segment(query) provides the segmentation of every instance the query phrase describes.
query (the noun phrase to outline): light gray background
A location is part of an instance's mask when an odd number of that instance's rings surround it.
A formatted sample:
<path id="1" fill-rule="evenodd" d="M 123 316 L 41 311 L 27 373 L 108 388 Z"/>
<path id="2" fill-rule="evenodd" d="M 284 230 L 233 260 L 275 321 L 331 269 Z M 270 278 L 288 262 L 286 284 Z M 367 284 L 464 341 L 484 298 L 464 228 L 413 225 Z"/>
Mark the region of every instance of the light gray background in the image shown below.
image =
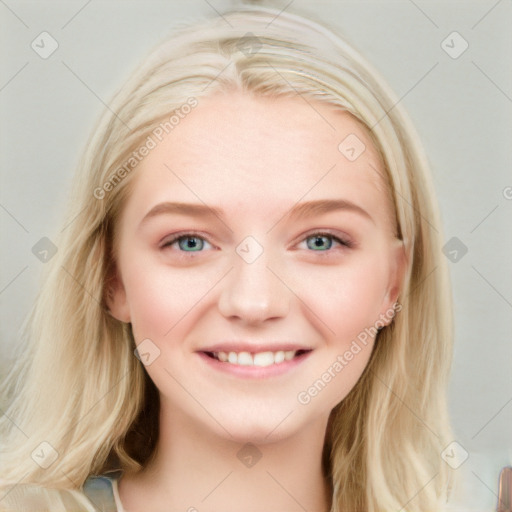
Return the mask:
<path id="1" fill-rule="evenodd" d="M 449 404 L 458 441 L 470 455 L 457 471 L 465 472 L 467 510 L 495 510 L 498 470 L 512 463 L 512 271 L 512 154 L 510 137 L 512 132 L 512 1 L 331 1 L 277 0 L 264 3 L 325 20 L 335 26 L 374 64 L 398 94 L 418 129 L 430 159 L 443 218 L 445 238 L 457 237 L 469 250 L 458 262 L 450 262 L 456 314 L 456 344 Z M 21 324 L 36 293 L 43 264 L 33 255 L 32 248 L 44 235 L 54 239 L 59 229 L 72 174 L 92 125 L 111 96 L 149 49 L 180 22 L 236 3 L 218 0 L 160 1 L 30 1 L 0 0 L 2 65 L 0 82 L 2 190 L 0 200 L 0 220 L 2 225 L 0 371 L 9 367 Z M 45 61 L 29 45 L 43 31 L 47 31 L 59 42 L 58 50 Z M 440 45 L 455 30 L 470 44 L 467 50 L 455 60 Z"/>

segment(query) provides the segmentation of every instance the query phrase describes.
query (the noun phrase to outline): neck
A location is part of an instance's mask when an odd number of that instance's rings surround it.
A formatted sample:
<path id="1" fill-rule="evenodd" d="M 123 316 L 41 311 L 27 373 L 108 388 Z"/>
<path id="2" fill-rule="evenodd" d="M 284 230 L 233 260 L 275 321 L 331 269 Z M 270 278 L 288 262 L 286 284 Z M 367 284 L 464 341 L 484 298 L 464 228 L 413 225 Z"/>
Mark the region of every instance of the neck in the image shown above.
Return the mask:
<path id="1" fill-rule="evenodd" d="M 205 427 L 199 426 L 186 417 L 180 416 L 162 401 L 160 415 L 160 433 L 154 456 L 142 471 L 136 474 L 123 476 L 119 485 L 120 498 L 127 512 L 139 510 L 177 510 L 209 512 L 240 512 L 272 511 L 302 512 L 306 510 L 313 512 L 329 512 L 332 489 L 322 472 L 322 454 L 327 418 L 321 418 L 296 434 L 270 442 L 249 444 L 245 442 L 236 442 L 228 436 L 221 437 Z"/>

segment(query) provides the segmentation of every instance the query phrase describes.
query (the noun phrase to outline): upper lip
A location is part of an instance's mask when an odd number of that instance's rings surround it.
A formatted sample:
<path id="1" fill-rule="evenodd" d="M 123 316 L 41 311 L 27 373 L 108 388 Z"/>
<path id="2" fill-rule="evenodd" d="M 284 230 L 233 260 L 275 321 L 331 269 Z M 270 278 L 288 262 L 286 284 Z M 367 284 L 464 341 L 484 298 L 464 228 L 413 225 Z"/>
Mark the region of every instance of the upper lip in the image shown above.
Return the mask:
<path id="1" fill-rule="evenodd" d="M 233 342 L 224 342 L 216 343 L 200 349 L 197 351 L 204 352 L 209 352 L 213 353 L 220 352 L 247 352 L 252 353 L 285 351 L 312 350 L 311 347 L 298 344 L 294 342 L 277 342 L 279 341 L 265 343 L 253 342 L 231 341 Z"/>

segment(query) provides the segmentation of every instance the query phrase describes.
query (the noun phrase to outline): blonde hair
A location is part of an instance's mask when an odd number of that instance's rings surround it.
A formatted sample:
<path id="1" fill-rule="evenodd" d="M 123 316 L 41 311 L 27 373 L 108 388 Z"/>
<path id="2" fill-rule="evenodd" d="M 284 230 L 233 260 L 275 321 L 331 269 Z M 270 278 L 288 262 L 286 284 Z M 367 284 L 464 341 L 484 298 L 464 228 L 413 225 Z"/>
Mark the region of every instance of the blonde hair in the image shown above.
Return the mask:
<path id="1" fill-rule="evenodd" d="M 106 309 L 105 294 L 115 265 L 113 255 L 113 227 L 128 195 L 136 164 L 129 159 L 163 127 L 171 129 L 173 115 L 180 118 L 206 95 L 237 90 L 264 96 L 295 96 L 322 101 L 353 115 L 367 128 L 382 158 L 396 219 L 396 235 L 403 240 L 408 256 L 408 266 L 399 299 L 402 308 L 391 324 L 379 331 L 369 364 L 350 394 L 331 412 L 324 449 L 325 469 L 333 484 L 332 511 L 442 510 L 453 478 L 440 453 L 452 439 L 445 396 L 452 353 L 452 309 L 449 279 L 441 253 L 442 233 L 429 166 L 416 134 L 398 100 L 375 70 L 352 47 L 324 25 L 290 13 L 267 8 L 243 7 L 183 28 L 155 48 L 110 102 L 87 144 L 74 183 L 68 216 L 43 286 L 31 315 L 26 337 L 28 341 L 4 389 L 11 402 L 0 422 L 4 470 L 2 484 L 4 491 L 17 484 L 35 484 L 56 489 L 79 490 L 88 476 L 112 469 L 138 470 L 151 455 L 158 435 L 158 392 L 134 353 L 135 343 L 129 326 L 112 318 Z M 35 464 L 30 454 L 43 442 L 49 443 L 59 456 L 46 470 Z"/>

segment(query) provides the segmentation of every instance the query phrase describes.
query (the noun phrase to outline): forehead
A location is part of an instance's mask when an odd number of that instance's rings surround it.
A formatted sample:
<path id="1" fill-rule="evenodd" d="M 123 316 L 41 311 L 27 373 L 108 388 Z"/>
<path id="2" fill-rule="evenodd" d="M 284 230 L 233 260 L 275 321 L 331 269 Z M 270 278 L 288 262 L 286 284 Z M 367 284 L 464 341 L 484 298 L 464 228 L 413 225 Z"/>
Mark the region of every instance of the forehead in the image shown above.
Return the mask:
<path id="1" fill-rule="evenodd" d="M 252 96 L 234 92 L 198 99 L 198 106 L 179 122 L 137 166 L 131 201 L 143 213 L 160 201 L 175 200 L 201 202 L 211 205 L 231 206 L 235 213 L 240 206 L 261 216 L 274 216 L 301 199 L 310 200 L 341 197 L 366 204 L 377 218 L 389 215 L 382 162 L 365 128 L 351 115 L 322 102 L 297 96 L 272 98 Z"/>

